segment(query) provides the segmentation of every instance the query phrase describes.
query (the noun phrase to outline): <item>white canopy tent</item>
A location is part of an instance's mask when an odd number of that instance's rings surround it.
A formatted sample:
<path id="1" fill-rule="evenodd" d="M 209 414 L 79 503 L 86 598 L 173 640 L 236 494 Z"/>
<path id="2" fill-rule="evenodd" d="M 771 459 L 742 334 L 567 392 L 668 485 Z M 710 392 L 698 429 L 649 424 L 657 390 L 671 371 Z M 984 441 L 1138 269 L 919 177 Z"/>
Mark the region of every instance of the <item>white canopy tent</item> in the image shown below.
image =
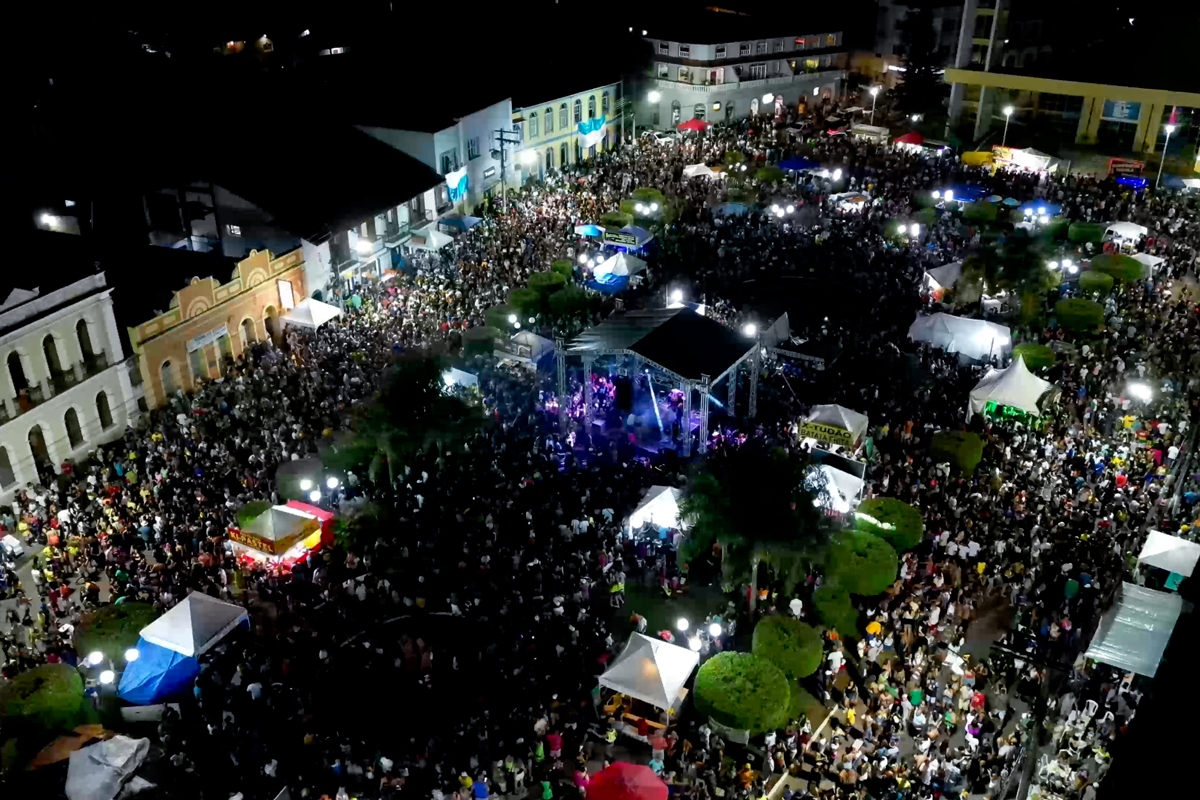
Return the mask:
<path id="1" fill-rule="evenodd" d="M 1148 228 L 1131 222 L 1116 222 L 1109 224 L 1105 232 L 1105 236 L 1112 236 L 1127 239 L 1135 240 L 1144 235 L 1148 235 Z"/>
<path id="2" fill-rule="evenodd" d="M 1006 355 L 1011 349 L 1012 345 L 1010 328 L 995 323 L 971 318 L 953 316 L 942 312 L 926 316 L 919 316 L 910 327 L 908 334 L 909 338 L 919 342 L 925 342 L 935 347 L 953 353 L 960 353 L 973 359 L 982 360 L 994 355 Z"/>
<path id="3" fill-rule="evenodd" d="M 162 616 L 155 620 L 140 632 L 141 639 L 189 657 L 197 657 L 215 645 L 239 624 L 249 618 L 247 612 L 240 606 L 218 600 L 200 592 L 193 592 Z"/>
<path id="4" fill-rule="evenodd" d="M 699 661 L 699 654 L 689 649 L 668 643 L 660 639 L 634 633 L 623 651 L 600 677 L 600 685 L 635 698 L 661 709 L 671 709 L 683 698 L 685 685 Z"/>
<path id="5" fill-rule="evenodd" d="M 683 170 L 683 178 L 688 179 L 695 177 L 702 177 L 717 178 L 722 174 L 715 172 L 705 164 L 702 163 L 685 166 Z"/>
<path id="6" fill-rule="evenodd" d="M 975 413 L 981 413 L 989 402 L 1016 408 L 1030 414 L 1037 415 L 1041 413 L 1038 404 L 1039 399 L 1048 392 L 1054 390 L 1054 385 L 1032 374 L 1025 365 L 1023 359 L 1018 356 L 1007 369 L 991 369 L 969 394 L 968 419 Z"/>
<path id="7" fill-rule="evenodd" d="M 814 405 L 805 421 L 834 426 L 851 432 L 853 441 L 857 442 L 865 436 L 869 425 L 869 418 L 865 415 L 835 404 Z"/>
<path id="8" fill-rule="evenodd" d="M 438 250 L 448 244 L 452 241 L 452 237 L 442 232 L 431 226 L 430 227 L 413 233 L 408 245 L 417 249 L 434 250 Z"/>
<path id="9" fill-rule="evenodd" d="M 620 276 L 635 275 L 645 270 L 647 265 L 644 261 L 624 253 L 618 253 L 595 267 L 594 274 L 597 279 L 608 274 Z"/>
<path id="10" fill-rule="evenodd" d="M 933 289 L 953 287 L 961 277 L 962 273 L 962 261 L 956 261 L 938 267 L 927 270 L 926 275 L 927 280 Z"/>
<path id="11" fill-rule="evenodd" d="M 812 468 L 809 474 L 810 487 L 818 493 L 818 500 L 823 508 L 843 514 L 849 513 L 857 506 L 865 482 L 856 476 L 838 469 L 828 464 L 821 464 Z"/>
<path id="12" fill-rule="evenodd" d="M 638 506 L 631 514 L 629 518 L 630 527 L 640 527 L 644 521 L 650 521 L 655 527 L 680 528 L 678 501 L 681 495 L 680 490 L 669 486 L 652 486 Z"/>
<path id="13" fill-rule="evenodd" d="M 1154 677 L 1182 609 L 1182 598 L 1177 594 L 1151 590 L 1126 582 L 1122 586 L 1116 601 L 1103 617 L 1085 657 L 1148 677 Z"/>
<path id="14" fill-rule="evenodd" d="M 1160 257 L 1144 253 L 1135 253 L 1132 258 L 1142 263 L 1146 268 L 1146 274 L 1152 274 L 1160 264 L 1164 263 L 1165 259 Z"/>
<path id="15" fill-rule="evenodd" d="M 1139 556 L 1140 562 L 1188 577 L 1192 576 L 1195 567 L 1200 557 L 1200 544 L 1155 530 L 1151 530 Z"/>
<path id="16" fill-rule="evenodd" d="M 299 303 L 282 318 L 284 324 L 294 325 L 312 329 L 316 329 L 327 322 L 342 315 L 342 311 L 336 307 L 311 298 L 308 298 Z"/>

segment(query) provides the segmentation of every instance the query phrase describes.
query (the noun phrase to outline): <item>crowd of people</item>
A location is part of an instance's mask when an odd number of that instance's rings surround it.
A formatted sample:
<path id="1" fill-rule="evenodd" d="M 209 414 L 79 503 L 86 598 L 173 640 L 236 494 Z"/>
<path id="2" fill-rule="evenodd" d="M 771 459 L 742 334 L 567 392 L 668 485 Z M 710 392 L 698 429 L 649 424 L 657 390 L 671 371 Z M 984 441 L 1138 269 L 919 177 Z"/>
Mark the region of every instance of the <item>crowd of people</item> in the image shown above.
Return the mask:
<path id="1" fill-rule="evenodd" d="M 110 603 L 142 599 L 165 611 L 195 590 L 248 605 L 255 625 L 214 649 L 186 702 L 159 725 L 163 783 L 208 797 L 271 798 L 286 785 L 295 797 L 462 797 L 585 794 L 594 768 L 617 757 L 645 761 L 684 797 L 760 798 L 782 773 L 785 797 L 940 796 L 963 790 L 998 797 L 1038 742 L 1029 720 L 1062 714 L 1053 737 L 1069 745 L 1058 780 L 1069 796 L 1092 797 L 1114 743 L 1137 709 L 1140 686 L 1079 656 L 1123 579 L 1146 580 L 1129 561 L 1149 526 L 1187 535 L 1196 509 L 1169 503 L 1186 446 L 1200 391 L 1200 334 L 1194 281 L 1200 225 L 1194 201 L 1169 194 L 1136 193 L 1105 179 L 972 169 L 949 157 L 822 134 L 800 146 L 772 126 L 742 120 L 675 144 L 633 143 L 527 186 L 440 252 L 413 254 L 395 282 L 349 288 L 364 302 L 315 332 L 293 331 L 226 361 L 221 378 L 181 394 L 54 484 L 24 488 L 0 522 L 33 550 L 30 581 L 7 565 L 4 582 L 15 592 L 0 629 L 5 678 L 41 663 L 79 663 L 71 638 L 82 612 Z M 389 534 L 351 538 L 285 576 L 260 571 L 243 578 L 223 536 L 246 502 L 280 500 L 274 472 L 284 463 L 317 455 L 329 433 L 346 429 L 397 357 L 454 349 L 456 332 L 486 324 L 485 312 L 552 262 L 596 248 L 574 232 L 644 185 L 670 199 L 648 283 L 621 298 L 627 305 L 654 304 L 672 286 L 708 303 L 731 325 L 754 313 L 744 282 L 796 276 L 842 286 L 870 311 L 869 325 L 818 312 L 792 321 L 795 335 L 840 346 L 839 379 L 795 386 L 771 365 L 763 376 L 760 417 L 745 434 L 791 445 L 790 427 L 813 403 L 834 401 L 868 414 L 873 425 L 867 477 L 872 495 L 898 497 L 922 510 L 928 539 L 904 558 L 895 585 L 863 609 L 863 635 L 827 630 L 824 665 L 813 686 L 834 713 L 766 735 L 761 760 L 695 721 L 666 716 L 663 734 L 629 741 L 592 710 L 595 677 L 620 650 L 631 627 L 622 599 L 627 575 L 669 570 L 621 535 L 622 525 L 650 484 L 685 484 L 681 464 L 609 447 L 558 427 L 551 377 L 480 356 L 470 361 L 490 423 L 453 448 L 437 446 L 392 469 L 393 481 L 354 474 L 349 491 L 334 499 L 346 521 Z M 978 247 L 979 233 L 946 218 L 899 243 L 888 229 L 916 214 L 915 196 L 950 183 L 974 183 L 1016 199 L 1053 198 L 1071 219 L 1135 220 L 1152 231 L 1139 246 L 1167 258 L 1159 272 L 1109 298 L 1106 335 L 1072 351 L 1049 372 L 1063 399 L 1041 424 L 967 419 L 966 396 L 985 367 L 906 341 L 907 325 L 932 300 L 921 292 L 923 271 Z M 789 178 L 772 196 L 795 209 L 785 220 L 765 209 L 731 214 L 721 209 L 739 182 L 682 178 L 684 165 L 721 162 L 729 151 L 759 162 L 802 153 L 843 176 Z M 932 432 L 969 427 L 987 438 L 984 460 L 975 474 L 956 474 L 928 453 Z M 1050 666 L 1069 673 L 1070 707 L 1048 701 Z M 870 196 L 861 213 L 843 214 L 827 198 L 849 188 Z M 810 620 L 816 572 L 796 591 Z M 1154 387 L 1149 400 L 1128 396 L 1130 375 Z M 1028 330 L 1028 341 L 1059 343 L 1061 329 Z M 615 391 L 603 376 L 587 376 L 607 404 Z"/>

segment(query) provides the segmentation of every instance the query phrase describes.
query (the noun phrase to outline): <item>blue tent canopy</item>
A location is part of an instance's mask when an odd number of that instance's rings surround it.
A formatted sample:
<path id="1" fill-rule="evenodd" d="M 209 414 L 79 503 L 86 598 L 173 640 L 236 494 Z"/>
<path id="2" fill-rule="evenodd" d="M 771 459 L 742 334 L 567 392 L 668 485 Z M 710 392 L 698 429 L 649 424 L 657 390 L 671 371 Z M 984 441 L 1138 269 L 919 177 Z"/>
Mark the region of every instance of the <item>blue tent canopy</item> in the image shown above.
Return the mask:
<path id="1" fill-rule="evenodd" d="M 749 211 L 749 206 L 743 203 L 731 202 L 720 204 L 716 209 L 717 213 L 732 215 L 747 214 Z"/>
<path id="2" fill-rule="evenodd" d="M 650 241 L 654 238 L 654 234 L 644 228 L 636 226 L 631 225 L 623 227 L 620 231 L 621 233 L 632 234 L 637 237 L 635 248 L 640 248 Z"/>
<path id="3" fill-rule="evenodd" d="M 601 226 L 593 224 L 582 224 L 575 226 L 575 234 L 587 237 L 596 237 L 604 235 L 604 228 Z"/>
<path id="4" fill-rule="evenodd" d="M 947 191 L 952 192 L 952 199 L 964 202 L 976 202 L 982 200 L 986 195 L 986 189 L 980 186 L 965 184 L 957 184 L 946 187 L 942 192 L 943 197 Z"/>
<path id="5" fill-rule="evenodd" d="M 818 162 L 806 158 L 798 157 L 793 157 L 778 164 L 779 168 L 788 171 L 796 171 L 814 169 L 819 167 Z"/>
<path id="6" fill-rule="evenodd" d="M 464 232 L 481 222 L 481 218 L 471 216 L 456 214 L 448 214 L 439 221 L 444 225 L 458 229 Z"/>
<path id="7" fill-rule="evenodd" d="M 199 664 L 196 658 L 187 656 L 140 638 L 136 647 L 139 654 L 137 659 L 127 663 L 119 687 L 119 696 L 133 705 L 147 705 L 157 703 L 185 691 L 199 673 Z"/>
<path id="8" fill-rule="evenodd" d="M 629 275 L 618 275 L 609 273 L 590 281 L 585 282 L 585 286 L 589 288 L 604 294 L 614 295 L 623 292 L 629 285 Z"/>

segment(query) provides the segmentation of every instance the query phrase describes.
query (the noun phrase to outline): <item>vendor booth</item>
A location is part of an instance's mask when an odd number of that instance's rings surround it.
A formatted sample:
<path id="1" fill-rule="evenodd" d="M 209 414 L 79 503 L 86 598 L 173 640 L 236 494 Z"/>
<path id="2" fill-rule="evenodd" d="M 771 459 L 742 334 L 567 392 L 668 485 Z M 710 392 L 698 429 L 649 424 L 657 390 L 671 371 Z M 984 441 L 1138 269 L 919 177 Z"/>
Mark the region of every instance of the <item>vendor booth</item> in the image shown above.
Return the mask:
<path id="1" fill-rule="evenodd" d="M 166 613 L 141 630 L 137 646 L 138 658 L 127 661 L 119 686 L 119 697 L 135 705 L 146 705 L 159 702 L 189 688 L 199 669 L 198 658 L 214 646 L 239 625 L 249 623 L 249 615 L 241 606 L 221 601 L 201 592 L 193 592 Z"/>
<path id="2" fill-rule="evenodd" d="M 837 468 L 830 464 L 822 463 L 811 468 L 805 485 L 816 494 L 816 501 L 822 509 L 835 515 L 844 515 L 856 508 L 860 500 L 864 484 L 863 479 Z"/>
<path id="3" fill-rule="evenodd" d="M 413 232 L 408 244 L 411 248 L 424 250 L 435 251 L 440 249 L 452 241 L 452 237 L 434 227 L 428 227 Z"/>
<path id="4" fill-rule="evenodd" d="M 522 330 L 506 341 L 498 340 L 494 353 L 495 357 L 502 359 L 508 359 L 534 368 L 544 358 L 554 354 L 553 341 L 526 330 Z"/>
<path id="5" fill-rule="evenodd" d="M 833 204 L 834 209 L 843 213 L 859 213 L 870 204 L 870 199 L 867 195 L 860 192 L 846 192 L 829 196 L 829 202 Z"/>
<path id="6" fill-rule="evenodd" d="M 1183 600 L 1178 594 L 1152 590 L 1125 582 L 1118 593 L 1116 601 L 1104 615 L 1086 653 L 1087 658 L 1147 677 L 1154 676 L 1181 612 Z"/>
<path id="7" fill-rule="evenodd" d="M 1006 356 L 1012 349 L 1011 333 L 1009 328 L 992 322 L 942 313 L 936 313 L 931 315 L 918 317 L 910 327 L 908 337 L 914 341 L 927 343 L 936 348 L 959 354 L 974 360 L 985 360 L 995 355 Z"/>
<path id="8" fill-rule="evenodd" d="M 636 509 L 631 514 L 628 520 L 628 530 L 636 529 L 648 522 L 656 529 L 679 529 L 683 527 L 679 518 L 679 500 L 682 492 L 675 487 L 665 486 L 652 486 Z"/>
<path id="9" fill-rule="evenodd" d="M 619 718 L 635 722 L 644 717 L 651 728 L 663 729 L 655 714 L 653 718 L 635 713 L 639 708 L 629 700 L 635 700 L 661 710 L 677 710 L 687 694 L 686 684 L 699 663 L 699 652 L 634 632 L 623 651 L 599 678 L 600 685 L 616 692 L 619 696 L 608 703 L 605 710 L 610 716 L 619 712 Z"/>
<path id="10" fill-rule="evenodd" d="M 285 505 L 274 506 L 253 519 L 242 529 L 230 528 L 228 534 L 231 549 L 239 562 L 251 566 L 265 566 L 286 573 L 298 563 L 306 559 L 309 552 L 333 542 L 333 514 L 318 507 L 296 501 L 292 501 Z"/>
<path id="11" fill-rule="evenodd" d="M 813 439 L 817 441 L 840 446 L 853 450 L 865 435 L 869 424 L 868 416 L 835 404 L 827 404 L 814 406 L 806 420 L 800 424 L 799 435 L 801 439 Z"/>
<path id="12" fill-rule="evenodd" d="M 963 265 L 961 261 L 956 261 L 928 270 L 925 274 L 925 286 L 940 302 L 946 289 L 952 289 L 961 277 Z"/>
<path id="13" fill-rule="evenodd" d="M 621 276 L 628 277 L 636 275 L 646 270 L 646 262 L 625 253 L 618 253 L 597 265 L 594 270 L 595 279 L 602 282 L 609 276 Z"/>
<path id="14" fill-rule="evenodd" d="M 718 178 L 721 174 L 715 172 L 705 164 L 701 163 L 685 166 L 683 170 L 683 178 L 688 179 L 696 177 Z"/>
<path id="15" fill-rule="evenodd" d="M 884 144 L 890 139 L 890 133 L 889 129 L 885 127 L 862 124 L 857 124 L 852 126 L 852 135 L 857 138 L 862 138 L 877 143 Z"/>
<path id="16" fill-rule="evenodd" d="M 1136 253 L 1131 257 L 1145 265 L 1144 276 L 1152 275 L 1160 265 L 1164 263 L 1166 259 L 1145 253 Z"/>
<path id="17" fill-rule="evenodd" d="M 1013 409 L 1031 416 L 1038 416 L 1042 414 L 1039 404 L 1046 395 L 1058 391 L 1054 385 L 1032 374 L 1025 365 L 1023 359 L 1019 355 L 1007 369 L 990 369 L 970 393 L 967 416 L 968 422 L 973 414 L 988 411 L 1006 413 L 1005 409 Z"/>
<path id="18" fill-rule="evenodd" d="M 336 307 L 308 297 L 283 316 L 282 320 L 285 325 L 291 325 L 315 330 L 327 322 L 342 315 L 342 311 Z"/>
<path id="19" fill-rule="evenodd" d="M 1122 244 L 1135 245 L 1141 236 L 1148 236 L 1148 228 L 1131 222 L 1115 222 L 1108 225 L 1104 234 L 1104 240 Z"/>

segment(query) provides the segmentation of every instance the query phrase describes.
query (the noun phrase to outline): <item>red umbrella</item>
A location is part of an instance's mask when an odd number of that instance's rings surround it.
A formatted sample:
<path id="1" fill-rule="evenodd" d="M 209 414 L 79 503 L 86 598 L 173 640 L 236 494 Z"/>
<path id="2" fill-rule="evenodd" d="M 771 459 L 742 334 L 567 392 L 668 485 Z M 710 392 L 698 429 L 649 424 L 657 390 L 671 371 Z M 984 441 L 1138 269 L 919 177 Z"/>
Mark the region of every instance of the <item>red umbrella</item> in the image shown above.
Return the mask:
<path id="1" fill-rule="evenodd" d="M 589 800 L 667 800 L 668 788 L 648 766 L 617 762 L 597 772 L 592 779 L 588 794 Z"/>
<path id="2" fill-rule="evenodd" d="M 705 131 L 709 126 L 709 124 L 702 120 L 698 119 L 691 119 L 678 125 L 677 128 L 684 131 Z"/>
<path id="3" fill-rule="evenodd" d="M 918 132 L 913 131 L 896 138 L 895 142 L 904 144 L 921 145 L 925 140 Z"/>

